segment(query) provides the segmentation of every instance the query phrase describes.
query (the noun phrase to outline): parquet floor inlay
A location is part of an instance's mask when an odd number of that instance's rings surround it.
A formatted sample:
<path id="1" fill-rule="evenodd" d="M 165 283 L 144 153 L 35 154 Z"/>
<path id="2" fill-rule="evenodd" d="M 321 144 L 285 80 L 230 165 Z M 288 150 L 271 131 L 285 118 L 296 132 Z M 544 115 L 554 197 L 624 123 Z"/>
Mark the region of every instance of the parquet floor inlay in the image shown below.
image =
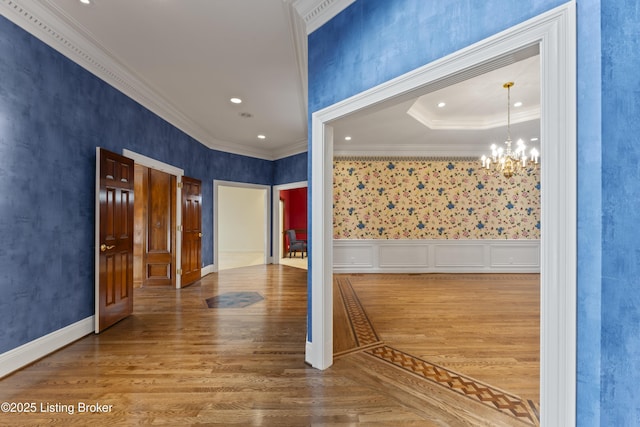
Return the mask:
<path id="1" fill-rule="evenodd" d="M 352 331 L 356 340 L 357 349 L 368 347 L 377 344 L 381 344 L 380 340 L 369 320 L 363 307 L 350 283 L 347 279 L 336 279 L 342 300 L 345 306 Z"/>
<path id="2" fill-rule="evenodd" d="M 351 352 L 343 351 L 340 355 L 346 355 L 355 352 L 363 352 L 381 362 L 386 363 L 439 385 L 451 391 L 469 398 L 531 425 L 539 426 L 539 417 L 537 405 L 533 402 L 525 400 L 517 396 L 446 368 L 426 361 L 390 346 L 380 340 L 348 278 L 335 278 L 336 284 L 341 296 L 357 345 Z"/>

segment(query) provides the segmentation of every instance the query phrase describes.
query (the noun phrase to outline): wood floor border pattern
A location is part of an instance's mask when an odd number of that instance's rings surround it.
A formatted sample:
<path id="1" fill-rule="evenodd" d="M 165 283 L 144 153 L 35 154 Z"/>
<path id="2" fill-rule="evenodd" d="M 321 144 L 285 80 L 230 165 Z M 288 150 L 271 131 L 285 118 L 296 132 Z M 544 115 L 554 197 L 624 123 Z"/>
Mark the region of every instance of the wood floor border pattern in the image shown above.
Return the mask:
<path id="1" fill-rule="evenodd" d="M 525 420 L 532 425 L 538 425 L 527 405 L 521 398 L 445 368 L 431 363 L 386 345 L 365 350 L 365 353 L 445 387 L 459 394 L 472 399 L 521 420 Z"/>
<path id="2" fill-rule="evenodd" d="M 357 348 L 342 352 L 333 356 L 343 356 L 357 352 L 367 354 L 378 360 L 391 365 L 450 390 L 509 416 L 513 417 L 530 425 L 539 426 L 539 408 L 533 401 L 526 402 L 519 397 L 451 370 L 424 360 L 394 348 L 381 341 L 369 319 L 349 279 L 345 278 L 336 278 L 336 283 L 354 335 L 357 343 Z"/>
<path id="3" fill-rule="evenodd" d="M 369 347 L 378 344 L 382 344 L 370 321 L 349 280 L 340 278 L 336 281 L 347 313 L 351 328 L 355 337 L 357 346 L 356 350 Z"/>

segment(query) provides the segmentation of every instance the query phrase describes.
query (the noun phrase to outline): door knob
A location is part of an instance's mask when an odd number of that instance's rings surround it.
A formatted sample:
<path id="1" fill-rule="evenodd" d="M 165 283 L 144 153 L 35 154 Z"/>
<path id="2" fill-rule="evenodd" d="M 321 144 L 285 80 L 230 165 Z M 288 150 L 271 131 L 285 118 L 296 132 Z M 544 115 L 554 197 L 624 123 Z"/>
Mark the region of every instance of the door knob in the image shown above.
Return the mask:
<path id="1" fill-rule="evenodd" d="M 107 251 L 105 250 L 110 250 L 116 247 L 114 246 L 116 245 L 111 245 L 101 244 L 100 246 L 100 250 L 103 252 Z"/>
<path id="2" fill-rule="evenodd" d="M 200 233 L 202 232 L 198 233 L 198 237 L 202 237 L 202 233 Z"/>

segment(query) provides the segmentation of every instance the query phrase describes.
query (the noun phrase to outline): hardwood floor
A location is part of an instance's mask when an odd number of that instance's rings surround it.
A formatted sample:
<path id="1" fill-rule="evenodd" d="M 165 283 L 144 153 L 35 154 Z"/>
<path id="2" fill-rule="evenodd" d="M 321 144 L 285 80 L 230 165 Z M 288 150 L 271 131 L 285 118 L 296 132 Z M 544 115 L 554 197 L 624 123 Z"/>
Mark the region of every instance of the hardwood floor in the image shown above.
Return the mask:
<path id="1" fill-rule="evenodd" d="M 361 357 L 370 356 L 427 381 L 441 386 L 535 425 L 539 418 L 539 276 L 502 274 L 480 275 L 415 274 L 411 275 L 335 275 L 334 280 L 334 348 L 336 356 L 351 358 L 355 351 Z"/>
<path id="2" fill-rule="evenodd" d="M 465 374 L 535 402 L 539 402 L 539 371 L 540 311 L 539 274 L 457 274 L 379 275 L 339 276 L 348 278 L 381 340 L 420 358 Z"/>
<path id="3" fill-rule="evenodd" d="M 0 402 L 34 403 L 36 411 L 31 413 L 0 413 L 0 425 L 188 425 L 192 424 L 265 426 L 350 425 L 427 426 L 530 425 L 454 393 L 443 387 L 418 381 L 416 376 L 363 352 L 356 352 L 339 358 L 330 369 L 319 371 L 304 364 L 306 324 L 306 271 L 286 266 L 261 265 L 213 273 L 185 289 L 143 288 L 135 290 L 134 315 L 120 322 L 100 335 L 90 335 L 0 381 Z M 377 314 L 386 311 L 372 300 L 371 286 L 353 277 L 353 286 L 382 339 L 391 343 L 386 321 Z M 243 308 L 208 308 L 206 299 L 229 292 L 258 292 L 264 299 Z M 416 318 L 420 311 L 407 300 L 398 299 L 410 309 L 395 314 L 405 323 Z M 104 409 L 101 413 L 79 412 L 83 404 L 92 405 L 106 405 L 87 409 Z M 406 348 L 419 353 L 421 348 Z M 393 346 L 405 345 L 398 340 Z"/>

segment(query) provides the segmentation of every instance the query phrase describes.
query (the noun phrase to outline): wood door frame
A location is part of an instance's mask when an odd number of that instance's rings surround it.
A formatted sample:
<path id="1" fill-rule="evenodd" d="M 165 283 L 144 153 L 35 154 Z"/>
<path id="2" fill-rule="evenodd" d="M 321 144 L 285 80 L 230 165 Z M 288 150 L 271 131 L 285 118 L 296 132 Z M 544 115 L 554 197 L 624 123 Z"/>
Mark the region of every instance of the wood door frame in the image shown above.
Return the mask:
<path id="1" fill-rule="evenodd" d="M 182 192 L 180 184 L 184 175 L 184 170 L 174 166 L 132 151 L 127 149 L 122 149 L 123 155 L 134 160 L 135 163 L 149 168 L 158 170 L 176 177 L 175 200 L 175 244 L 175 263 L 173 267 L 173 273 L 175 277 L 175 289 L 181 289 L 181 275 L 177 274 L 181 264 L 182 236 L 180 229 L 182 222 Z"/>
<path id="2" fill-rule="evenodd" d="M 254 184 L 230 181 L 218 180 L 213 180 L 213 226 L 214 230 L 213 237 L 213 246 L 214 250 L 213 263 L 213 271 L 216 272 L 219 270 L 219 260 L 218 255 L 219 251 L 218 238 L 218 212 L 218 190 L 219 186 L 265 190 L 265 198 L 264 202 L 265 216 L 265 233 L 264 256 L 264 264 L 268 264 L 273 263 L 273 258 L 270 254 L 271 248 L 272 235 L 271 228 L 271 209 L 269 209 L 269 205 L 272 198 L 272 187 L 268 185 Z"/>
<path id="3" fill-rule="evenodd" d="M 282 256 L 282 248 L 280 245 L 280 239 L 274 236 L 281 236 L 283 231 L 280 226 L 281 221 L 279 209 L 280 191 L 304 188 L 308 188 L 308 181 L 301 181 L 292 183 L 272 186 L 273 191 L 272 215 L 272 234 L 273 238 L 272 251 L 273 264 L 279 264 L 279 261 Z"/>
<path id="4" fill-rule="evenodd" d="M 542 195 L 541 284 L 541 345 L 540 388 L 541 424 L 571 426 L 576 424 L 576 383 L 577 219 L 576 52 L 576 4 L 572 1 L 390 81 L 334 104 L 312 114 L 311 144 L 312 224 L 311 270 L 309 288 L 312 303 L 305 360 L 315 368 L 326 369 L 333 363 L 332 320 L 332 189 L 333 135 L 332 121 L 395 97 L 400 97 L 412 91 L 451 76 L 457 76 L 483 64 L 488 64 L 505 55 L 536 44 L 540 47 L 541 69 L 541 149 L 543 156 L 541 170 Z"/>

